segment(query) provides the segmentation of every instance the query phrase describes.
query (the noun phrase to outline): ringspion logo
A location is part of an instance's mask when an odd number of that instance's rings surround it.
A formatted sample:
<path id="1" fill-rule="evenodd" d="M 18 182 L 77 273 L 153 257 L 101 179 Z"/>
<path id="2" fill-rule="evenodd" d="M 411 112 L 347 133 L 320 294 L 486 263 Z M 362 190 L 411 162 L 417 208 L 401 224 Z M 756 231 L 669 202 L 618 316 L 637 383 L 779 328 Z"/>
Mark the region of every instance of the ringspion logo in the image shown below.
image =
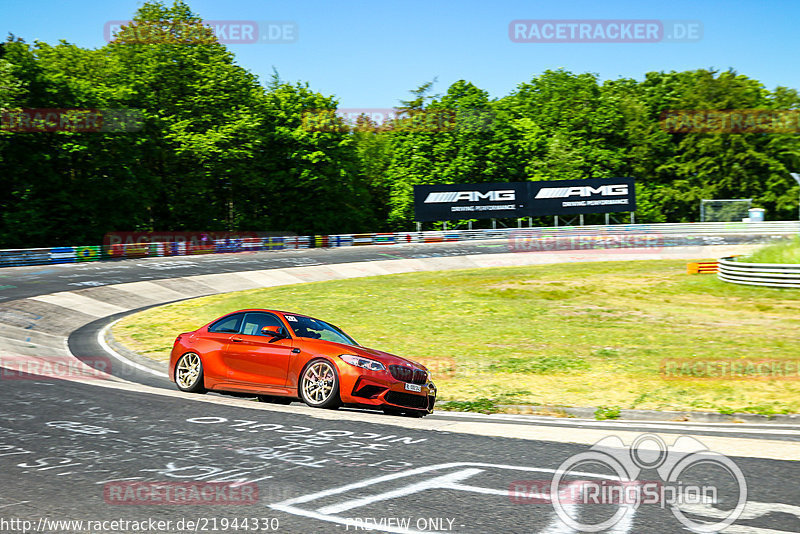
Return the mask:
<path id="1" fill-rule="evenodd" d="M 698 440 L 689 436 L 678 436 L 670 446 L 657 434 L 641 434 L 628 446 L 617 436 L 609 436 L 597 442 L 587 451 L 572 455 L 559 466 L 549 484 L 538 481 L 513 481 L 509 487 L 509 499 L 516 503 L 551 503 L 557 515 L 566 527 L 578 532 L 601 532 L 629 521 L 640 507 L 650 505 L 669 510 L 682 525 L 692 532 L 713 533 L 726 529 L 742 515 L 747 501 L 747 484 L 743 473 L 736 463 L 726 456 L 711 450 Z M 581 514 L 581 508 L 573 505 L 605 505 L 609 513 L 596 515 Z M 709 519 L 698 520 L 698 507 L 709 508 L 713 515 Z M 657 474 L 657 479 L 642 478 L 644 472 Z M 592 474 L 598 470 L 604 471 L 603 475 Z"/>

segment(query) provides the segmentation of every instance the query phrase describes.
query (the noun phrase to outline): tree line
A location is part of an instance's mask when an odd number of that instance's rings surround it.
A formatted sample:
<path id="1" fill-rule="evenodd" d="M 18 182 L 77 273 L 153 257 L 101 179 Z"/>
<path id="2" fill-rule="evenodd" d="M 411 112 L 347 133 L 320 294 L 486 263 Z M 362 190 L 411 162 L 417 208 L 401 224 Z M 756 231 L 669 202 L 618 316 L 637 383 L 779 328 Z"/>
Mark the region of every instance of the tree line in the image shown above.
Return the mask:
<path id="1" fill-rule="evenodd" d="M 434 80 L 423 83 L 401 101 L 392 120 L 377 123 L 368 114 L 349 121 L 340 116 L 336 97 L 315 92 L 307 83 L 287 83 L 276 73 L 264 84 L 242 67 L 183 1 L 170 5 L 147 1 L 112 41 L 98 49 L 86 49 L 66 42 L 30 44 L 12 34 L 0 47 L 0 107 L 4 120 L 0 140 L 0 248 L 100 243 L 106 231 L 226 230 L 287 231 L 303 235 L 413 229 L 413 184 L 495 182 L 629 176 L 637 178 L 637 222 L 682 222 L 699 220 L 700 199 L 750 198 L 773 219 L 796 217 L 799 187 L 788 175 L 800 171 L 800 131 L 733 133 L 670 131 L 660 119 L 668 110 L 797 110 L 800 106 L 798 91 L 784 86 L 769 91 L 759 81 L 735 72 L 704 69 L 680 72 L 648 72 L 642 80 L 623 78 L 601 82 L 594 74 L 549 69 L 520 84 L 510 94 L 496 99 L 469 81 L 457 81 L 437 95 Z M 122 121 L 115 132 L 65 126 L 56 131 L 21 131 L 7 125 L 24 110 L 135 110 L 134 125 Z"/>

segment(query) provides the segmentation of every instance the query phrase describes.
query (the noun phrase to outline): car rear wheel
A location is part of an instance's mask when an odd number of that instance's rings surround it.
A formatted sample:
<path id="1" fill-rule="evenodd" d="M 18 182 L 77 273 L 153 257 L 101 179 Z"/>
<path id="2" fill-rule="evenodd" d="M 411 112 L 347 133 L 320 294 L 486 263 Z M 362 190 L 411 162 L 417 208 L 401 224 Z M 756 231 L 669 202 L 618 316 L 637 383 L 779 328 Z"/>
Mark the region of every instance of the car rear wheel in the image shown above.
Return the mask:
<path id="1" fill-rule="evenodd" d="M 191 352 L 185 354 L 179 359 L 175 369 L 175 381 L 178 388 L 182 391 L 196 393 L 205 393 L 202 362 L 198 354 Z"/>
<path id="2" fill-rule="evenodd" d="M 311 361 L 303 371 L 299 384 L 299 392 L 302 399 L 306 404 L 312 407 L 325 408 L 336 408 L 340 406 L 341 402 L 339 394 L 339 382 L 335 367 L 328 360 L 319 359 Z"/>

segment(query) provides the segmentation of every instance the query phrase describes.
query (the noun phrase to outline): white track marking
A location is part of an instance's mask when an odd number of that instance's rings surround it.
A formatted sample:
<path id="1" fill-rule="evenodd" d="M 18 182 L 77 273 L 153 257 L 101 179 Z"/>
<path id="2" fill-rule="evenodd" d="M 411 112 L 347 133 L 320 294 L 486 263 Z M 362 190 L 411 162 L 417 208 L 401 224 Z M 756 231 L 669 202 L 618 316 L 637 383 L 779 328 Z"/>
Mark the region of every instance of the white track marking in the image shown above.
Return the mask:
<path id="1" fill-rule="evenodd" d="M 739 518 L 747 520 L 759 518 L 770 513 L 781 513 L 793 515 L 800 520 L 800 506 L 781 503 L 764 503 L 751 501 L 746 504 Z M 725 518 L 729 512 L 725 510 L 719 510 L 707 504 L 681 504 L 679 506 L 682 511 L 711 518 Z"/>
<path id="2" fill-rule="evenodd" d="M 463 470 L 432 478 L 413 484 L 408 485 L 394 490 L 347 501 L 333 505 L 323 507 L 316 510 L 319 513 L 327 515 L 337 514 L 341 512 L 369 505 L 381 501 L 402 497 L 423 491 L 433 489 L 453 489 L 453 484 L 457 482 L 473 476 L 480 473 L 485 472 L 481 469 L 473 468 L 463 469 Z M 508 495 L 507 491 L 501 494 Z"/>
<path id="3" fill-rule="evenodd" d="M 472 462 L 455 462 L 427 466 L 382 476 L 306 495 L 269 505 L 273 509 L 308 518 L 335 523 L 346 526 L 363 527 L 363 522 L 358 522 L 351 518 L 337 516 L 333 514 L 378 502 L 434 489 L 457 490 L 508 497 L 508 490 L 500 490 L 459 484 L 459 481 L 490 469 L 497 469 L 554 474 L 555 469 Z M 373 495 L 368 495 L 315 509 L 299 508 L 298 505 L 360 489 L 359 495 L 364 495 L 363 489 L 375 485 L 451 468 L 465 468 L 458 471 L 401 487 L 394 490 Z M 401 534 L 416 534 L 421 531 L 388 525 L 370 524 L 370 529 Z M 568 534 L 572 531 L 555 519 L 548 527 L 551 534 Z M 620 480 L 617 476 L 579 472 L 574 475 L 611 480 Z"/>
<path id="4" fill-rule="evenodd" d="M 800 519 L 800 506 L 781 503 L 772 503 L 752 502 L 746 504 L 742 513 L 737 520 L 748 520 L 757 519 L 772 513 L 779 513 L 790 514 Z M 720 519 L 725 517 L 727 512 L 724 510 L 720 510 L 708 505 L 692 505 L 684 504 L 679 506 L 682 511 L 693 514 L 709 518 Z M 791 534 L 791 531 L 787 531 L 743 525 L 732 524 L 726 528 L 723 532 L 727 534 Z M 701 523 L 699 520 L 695 523 Z"/>
<path id="5" fill-rule="evenodd" d="M 0 508 L 4 508 L 17 505 L 29 503 L 31 501 L 19 501 L 21 502 L 12 503 L 8 504 L 0 505 Z"/>

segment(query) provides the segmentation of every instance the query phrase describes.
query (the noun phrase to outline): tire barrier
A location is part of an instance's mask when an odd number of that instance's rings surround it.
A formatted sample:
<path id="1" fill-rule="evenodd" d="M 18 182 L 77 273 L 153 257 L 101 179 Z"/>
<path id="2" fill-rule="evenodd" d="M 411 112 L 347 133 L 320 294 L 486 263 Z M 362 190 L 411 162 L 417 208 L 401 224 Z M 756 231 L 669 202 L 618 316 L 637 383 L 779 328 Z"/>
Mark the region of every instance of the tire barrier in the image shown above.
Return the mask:
<path id="1" fill-rule="evenodd" d="M 0 267 L 51 264 L 135 258 L 316 248 L 329 248 L 353 246 L 456 242 L 478 240 L 507 240 L 510 252 L 631 248 L 677 246 L 697 246 L 759 243 L 800 233 L 800 221 L 771 221 L 754 223 L 669 223 L 653 224 L 578 226 L 401 232 L 269 237 L 252 237 L 210 240 L 196 243 L 184 241 L 166 242 L 136 242 L 99 246 L 82 246 L 0 250 Z"/>
<path id="2" fill-rule="evenodd" d="M 727 257 L 719 260 L 718 278 L 723 281 L 737 284 L 784 288 L 800 288 L 800 264 L 782 264 L 748 263 L 735 261 L 735 257 Z"/>

